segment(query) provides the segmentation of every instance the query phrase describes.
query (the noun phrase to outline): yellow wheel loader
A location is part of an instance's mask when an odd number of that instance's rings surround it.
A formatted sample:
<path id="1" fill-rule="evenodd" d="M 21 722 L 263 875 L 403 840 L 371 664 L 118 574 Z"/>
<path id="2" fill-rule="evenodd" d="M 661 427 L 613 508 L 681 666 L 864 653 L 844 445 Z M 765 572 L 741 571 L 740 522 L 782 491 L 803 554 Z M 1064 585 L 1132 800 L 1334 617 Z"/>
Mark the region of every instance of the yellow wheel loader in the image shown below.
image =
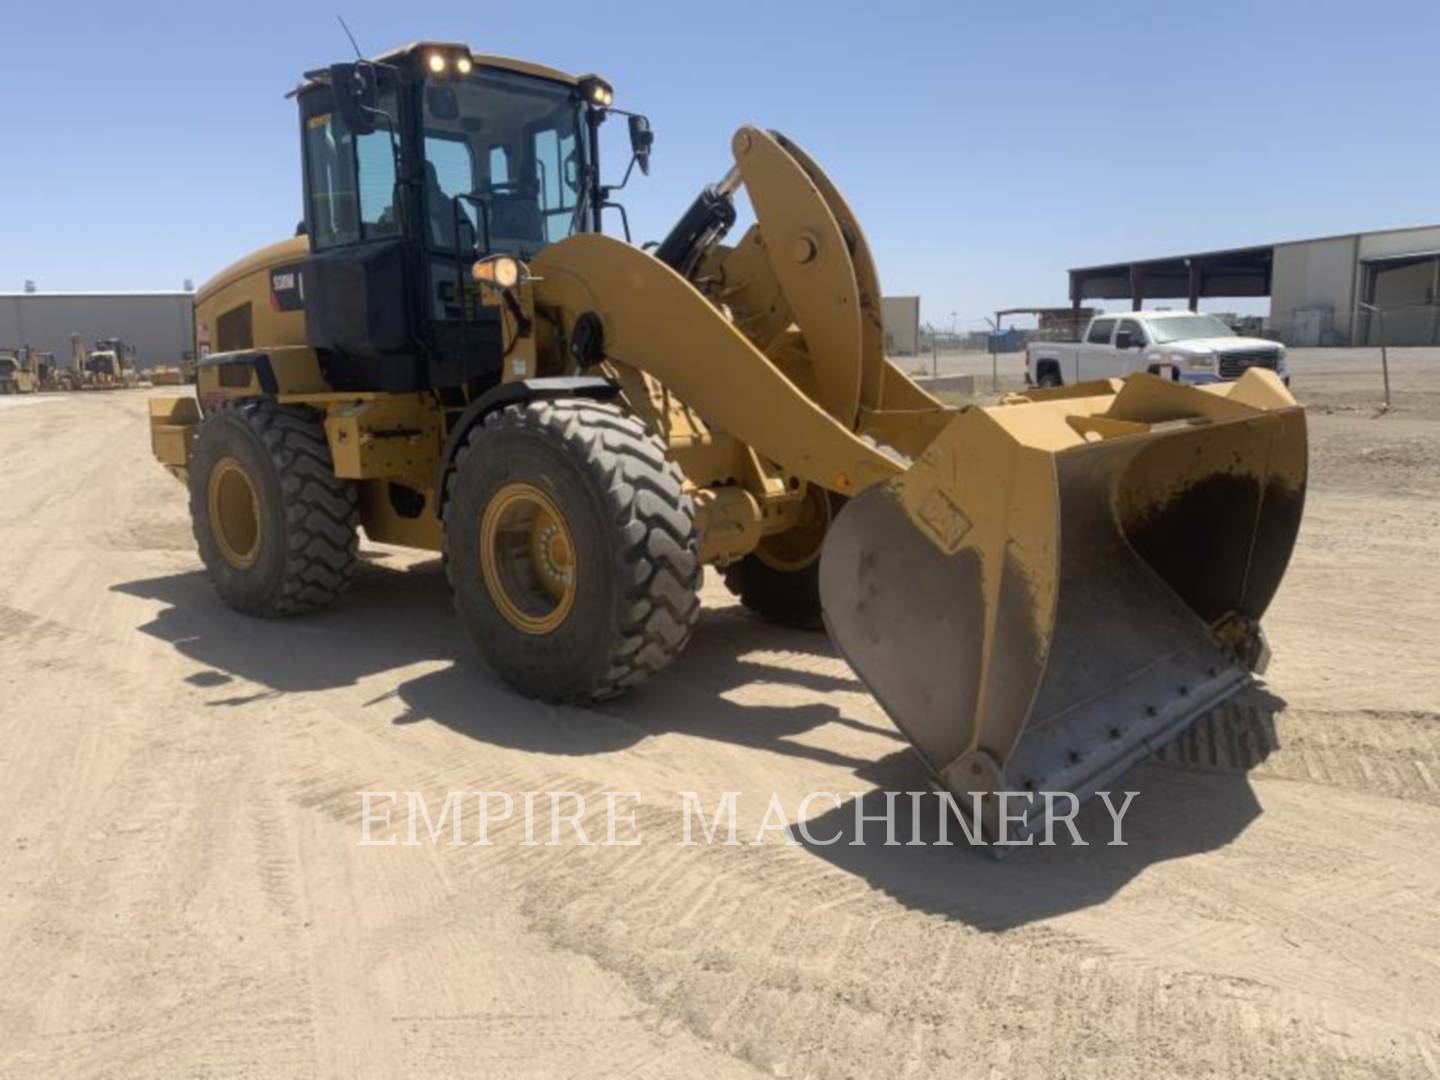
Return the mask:
<path id="1" fill-rule="evenodd" d="M 93 348 L 85 351 L 76 360 L 75 367 L 79 374 L 79 388 L 102 390 L 132 388 L 138 385 L 138 380 L 134 346 L 128 346 L 118 338 L 96 340 Z"/>
<path id="2" fill-rule="evenodd" d="M 885 357 L 877 274 L 859 221 L 829 178 L 792 139 L 750 126 L 733 135 L 733 163 L 653 249 L 631 245 L 618 189 L 601 181 L 600 130 L 618 117 L 628 126 L 632 168 L 647 174 L 653 137 L 647 118 L 615 108 L 608 82 L 442 43 L 420 43 L 373 59 L 309 72 L 297 88 L 306 217 L 295 236 L 241 259 L 196 292 L 197 394 L 150 401 L 154 453 L 188 487 L 198 549 L 222 598 L 237 610 L 265 617 L 311 611 L 339 597 L 356 560 L 357 537 L 442 552 L 462 624 L 494 673 L 526 694 L 559 702 L 602 699 L 636 686 L 678 657 L 696 624 L 702 567 L 717 566 L 745 605 L 771 619 L 825 627 L 942 786 L 994 839 L 1002 829 L 997 791 L 1070 791 L 1083 798 L 1245 684 L 1266 653 L 1258 622 L 1284 574 L 1300 518 L 1307 467 L 1304 416 L 1272 372 L 1253 370 L 1236 382 L 1196 389 L 1148 375 L 1032 393 L 992 407 L 946 408 Z M 756 223 L 732 239 L 742 190 Z M 1013 838 L 1038 824 L 1031 813 L 1009 823 Z"/>
<path id="3" fill-rule="evenodd" d="M 0 350 L 0 394 L 12 394 L 33 393 L 41 388 L 41 377 L 37 367 L 42 354 L 37 354 L 28 345 L 15 350 Z"/>

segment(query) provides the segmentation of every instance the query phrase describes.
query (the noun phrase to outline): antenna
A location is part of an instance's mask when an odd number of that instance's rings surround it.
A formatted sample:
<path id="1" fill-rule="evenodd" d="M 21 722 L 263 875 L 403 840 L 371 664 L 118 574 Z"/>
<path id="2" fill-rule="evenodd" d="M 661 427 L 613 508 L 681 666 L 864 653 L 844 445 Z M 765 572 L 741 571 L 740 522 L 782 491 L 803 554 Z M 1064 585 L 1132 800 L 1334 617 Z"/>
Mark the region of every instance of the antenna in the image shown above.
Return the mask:
<path id="1" fill-rule="evenodd" d="M 337 14 L 337 18 L 356 53 L 357 59 L 364 60 L 364 57 L 354 37 L 344 19 L 341 15 Z"/>

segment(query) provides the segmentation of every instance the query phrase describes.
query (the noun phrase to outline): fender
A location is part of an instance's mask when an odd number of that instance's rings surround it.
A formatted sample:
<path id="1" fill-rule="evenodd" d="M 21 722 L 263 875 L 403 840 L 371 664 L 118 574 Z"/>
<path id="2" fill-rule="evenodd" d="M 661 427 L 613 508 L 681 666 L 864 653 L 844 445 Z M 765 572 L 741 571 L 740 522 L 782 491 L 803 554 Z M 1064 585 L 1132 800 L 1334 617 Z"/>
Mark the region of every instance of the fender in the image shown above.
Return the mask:
<path id="1" fill-rule="evenodd" d="M 196 390 L 203 408 L 207 413 L 227 400 L 250 397 L 277 397 L 281 395 L 324 393 L 328 388 L 315 351 L 307 346 L 278 346 L 207 354 L 196 363 Z"/>
<path id="2" fill-rule="evenodd" d="M 578 397 L 607 401 L 618 395 L 619 387 L 604 378 L 585 376 L 560 376 L 556 377 L 540 377 L 503 383 L 490 389 L 468 405 L 450 430 L 443 448 L 434 486 L 436 494 L 436 514 L 442 518 L 447 495 L 445 482 L 460 448 L 472 427 L 483 420 L 486 415 L 513 404 L 531 401 Z"/>

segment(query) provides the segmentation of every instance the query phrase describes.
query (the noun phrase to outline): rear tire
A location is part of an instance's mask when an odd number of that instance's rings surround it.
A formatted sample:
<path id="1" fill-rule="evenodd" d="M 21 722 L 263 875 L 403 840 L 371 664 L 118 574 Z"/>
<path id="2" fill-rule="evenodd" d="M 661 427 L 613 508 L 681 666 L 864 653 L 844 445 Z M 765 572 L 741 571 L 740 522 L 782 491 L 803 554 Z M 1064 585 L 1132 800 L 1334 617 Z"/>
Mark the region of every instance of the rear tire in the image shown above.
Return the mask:
<path id="1" fill-rule="evenodd" d="M 840 497 L 812 485 L 807 494 L 809 516 L 785 532 L 764 538 L 757 550 L 724 568 L 722 572 L 726 586 L 748 610 L 767 621 L 786 626 L 814 630 L 824 629 L 818 582 L 820 551 L 830 524 L 839 509 Z"/>
<path id="2" fill-rule="evenodd" d="M 1039 375 L 1037 382 L 1037 386 L 1042 389 L 1053 388 L 1057 388 L 1063 386 L 1063 381 L 1058 373 L 1053 370 L 1046 370 Z"/>
<path id="3" fill-rule="evenodd" d="M 200 555 L 221 598 L 232 608 L 248 614 L 271 617 L 309 612 L 330 605 L 347 587 L 357 556 L 358 499 L 353 485 L 336 477 L 322 426 L 310 411 L 257 399 L 213 412 L 202 422 L 188 468 L 192 523 Z"/>
<path id="4" fill-rule="evenodd" d="M 753 553 L 722 569 L 725 585 L 747 610 L 767 621 L 779 625 L 811 630 L 823 629 L 818 580 L 819 559 L 799 571 L 782 571 L 769 566 Z"/>
<path id="5" fill-rule="evenodd" d="M 683 476 L 639 419 L 613 405 L 584 399 L 560 399 L 513 405 L 489 415 L 469 435 L 448 478 L 444 527 L 445 563 L 460 620 L 485 663 L 500 679 L 527 696 L 555 702 L 582 702 L 610 698 L 640 684 L 669 664 L 686 646 L 698 616 L 701 569 L 692 500 L 683 490 Z"/>

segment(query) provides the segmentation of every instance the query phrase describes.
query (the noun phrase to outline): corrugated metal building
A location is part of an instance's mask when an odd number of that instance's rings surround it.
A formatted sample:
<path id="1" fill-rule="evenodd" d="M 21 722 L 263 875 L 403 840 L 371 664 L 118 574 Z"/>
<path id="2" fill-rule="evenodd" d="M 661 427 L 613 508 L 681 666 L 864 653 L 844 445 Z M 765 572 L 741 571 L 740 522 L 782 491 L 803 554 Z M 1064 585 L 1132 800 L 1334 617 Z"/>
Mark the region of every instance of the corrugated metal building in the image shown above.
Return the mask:
<path id="1" fill-rule="evenodd" d="M 143 368 L 159 365 L 176 366 L 193 354 L 193 295 L 187 292 L 36 292 L 32 293 L 0 293 L 0 348 L 13 348 L 28 344 L 35 350 L 53 352 L 64 364 L 71 355 L 70 335 L 77 334 L 87 347 L 102 338 L 118 338 L 135 348 L 138 365 Z"/>
<path id="2" fill-rule="evenodd" d="M 1381 317 L 1366 310 L 1368 305 L 1383 310 L 1385 342 L 1398 345 L 1440 344 L 1440 225 L 1337 236 L 1275 245 L 1270 321 L 1279 335 L 1296 345 L 1339 343 L 1379 344 L 1381 335 Z"/>
<path id="3" fill-rule="evenodd" d="M 1270 297 L 1270 314 L 1265 324 L 1267 333 L 1290 344 L 1304 346 L 1379 344 L 1383 332 L 1385 343 L 1399 345 L 1440 344 L 1440 226 L 1420 226 L 1195 253 L 1070 270 L 1070 297 L 1075 306 L 1088 299 L 1129 299 L 1137 309 L 1146 300 L 1187 300 L 1192 309 L 1209 297 Z"/>

